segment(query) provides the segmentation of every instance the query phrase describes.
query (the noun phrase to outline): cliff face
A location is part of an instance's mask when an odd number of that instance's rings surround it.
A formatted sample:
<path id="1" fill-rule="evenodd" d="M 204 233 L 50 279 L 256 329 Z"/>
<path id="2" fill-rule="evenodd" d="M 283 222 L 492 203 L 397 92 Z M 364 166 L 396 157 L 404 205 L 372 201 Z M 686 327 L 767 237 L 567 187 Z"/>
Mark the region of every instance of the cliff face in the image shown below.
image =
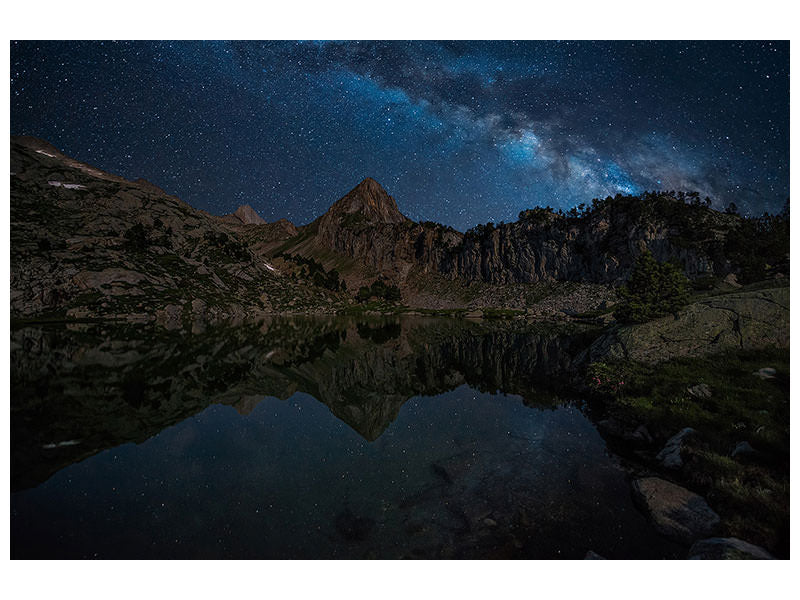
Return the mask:
<path id="1" fill-rule="evenodd" d="M 400 212 L 395 201 L 375 180 L 368 178 L 331 206 L 329 210 L 308 227 L 308 232 L 314 236 L 317 245 L 355 259 L 362 265 L 397 282 L 403 281 L 411 268 L 417 265 L 429 266 L 438 265 L 442 260 L 448 248 L 455 245 L 462 238 L 460 233 L 442 226 L 428 227 L 410 220 Z"/>
<path id="2" fill-rule="evenodd" d="M 620 283 L 627 278 L 637 256 L 647 247 L 659 261 L 673 260 L 681 264 L 690 278 L 712 274 L 725 275 L 733 268 L 722 250 L 727 233 L 736 226 L 739 218 L 663 195 L 647 199 L 620 198 L 603 201 L 582 216 L 568 216 L 540 209 L 523 212 L 519 221 L 498 226 L 480 226 L 464 234 L 435 223 L 416 223 L 401 216 L 393 199 L 372 180 L 365 180 L 315 222 L 317 240 L 325 247 L 363 262 L 400 282 L 412 266 L 451 278 L 499 284 L 574 281 L 598 283 Z"/>
<path id="3" fill-rule="evenodd" d="M 734 226 L 737 218 L 699 207 L 679 206 L 676 199 L 674 208 L 687 214 L 672 218 L 656 209 L 644 214 L 631 213 L 618 207 L 601 208 L 586 217 L 570 218 L 554 214 L 540 214 L 491 229 L 467 233 L 459 249 L 442 264 L 442 271 L 453 276 L 495 283 L 535 282 L 557 280 L 603 283 L 619 283 L 627 278 L 638 255 L 647 247 L 659 261 L 673 260 L 681 264 L 690 278 L 711 274 L 727 274 L 732 266 L 720 251 L 726 232 Z M 686 241 L 687 234 L 692 226 L 702 232 L 703 239 Z M 696 213 L 694 223 L 689 218 L 689 210 Z"/>

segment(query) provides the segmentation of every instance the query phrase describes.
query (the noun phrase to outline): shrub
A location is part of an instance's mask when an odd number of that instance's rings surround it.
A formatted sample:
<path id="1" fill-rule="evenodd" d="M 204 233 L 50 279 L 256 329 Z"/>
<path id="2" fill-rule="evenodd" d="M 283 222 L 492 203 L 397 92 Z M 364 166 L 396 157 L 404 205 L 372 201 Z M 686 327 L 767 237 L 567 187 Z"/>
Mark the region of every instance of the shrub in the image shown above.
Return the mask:
<path id="1" fill-rule="evenodd" d="M 789 274 L 789 231 L 790 227 L 788 203 L 779 215 L 765 214 L 759 217 L 750 217 L 742 219 L 734 230 L 730 232 L 725 243 L 725 252 L 739 268 L 738 277 L 740 282 L 747 284 L 764 279 L 777 273 Z"/>
<path id="2" fill-rule="evenodd" d="M 359 302 L 364 302 L 374 297 L 392 302 L 397 302 L 401 300 L 401 293 L 399 289 L 396 285 L 387 285 L 383 280 L 377 280 L 369 287 L 363 286 L 359 289 L 356 297 Z"/>
<path id="3" fill-rule="evenodd" d="M 623 364 L 608 364 L 601 362 L 596 362 L 589 365 L 587 372 L 587 382 L 590 388 L 599 393 L 606 395 L 614 395 L 621 398 L 628 374 Z"/>
<path id="4" fill-rule="evenodd" d="M 128 229 L 124 234 L 128 247 L 133 250 L 138 251 L 144 250 L 149 246 L 150 242 L 147 230 L 145 228 L 141 223 L 137 223 Z"/>
<path id="5" fill-rule="evenodd" d="M 618 291 L 621 302 L 614 314 L 615 318 L 621 323 L 641 323 L 674 313 L 688 302 L 688 279 L 679 267 L 669 262 L 663 263 L 656 261 L 649 250 L 645 250 L 637 259 L 630 279 L 625 286 Z"/>
<path id="6" fill-rule="evenodd" d="M 695 279 L 691 282 L 691 286 L 693 290 L 698 291 L 706 291 L 713 290 L 717 283 L 717 278 L 712 275 L 705 275 Z"/>

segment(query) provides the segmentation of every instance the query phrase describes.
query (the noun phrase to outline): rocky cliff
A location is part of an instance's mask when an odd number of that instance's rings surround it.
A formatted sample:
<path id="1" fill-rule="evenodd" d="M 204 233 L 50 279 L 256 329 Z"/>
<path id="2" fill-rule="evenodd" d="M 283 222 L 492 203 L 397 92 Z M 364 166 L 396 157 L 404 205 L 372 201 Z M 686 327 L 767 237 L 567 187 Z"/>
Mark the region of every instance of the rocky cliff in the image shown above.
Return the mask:
<path id="1" fill-rule="evenodd" d="M 319 259 L 329 268 L 345 266 L 344 276 L 351 290 L 382 276 L 402 288 L 404 301 L 414 306 L 465 306 L 464 296 L 475 296 L 469 292 L 451 294 L 454 286 L 491 285 L 487 293 L 500 305 L 526 308 L 530 293 L 512 286 L 564 282 L 616 286 L 628 279 L 637 256 L 648 248 L 658 260 L 678 262 L 690 279 L 721 278 L 741 271 L 746 260 L 747 248 L 759 234 L 756 228 L 744 239 L 741 232 L 744 221 L 740 216 L 713 210 L 692 193 L 648 193 L 639 197 L 620 196 L 593 201 L 591 205 L 565 213 L 542 207 L 521 212 L 518 222 L 481 225 L 463 233 L 436 223 L 412 221 L 403 216 L 393 198 L 374 180 L 366 179 L 334 204 L 323 216 L 300 230 L 297 236 L 284 244 L 281 249 Z M 582 305 L 582 310 L 593 310 L 608 298 L 602 293 Z M 785 255 L 769 261 L 786 265 Z M 500 289 L 510 293 L 495 294 Z"/>
<path id="2" fill-rule="evenodd" d="M 705 207 L 688 205 L 675 198 L 660 196 L 651 198 L 616 198 L 598 203 L 595 209 L 578 216 L 569 216 L 540 209 L 523 212 L 519 221 L 494 227 L 488 226 L 467 232 L 460 247 L 442 267 L 444 272 L 461 277 L 499 283 L 559 280 L 604 283 L 618 283 L 627 279 L 637 256 L 647 247 L 659 261 L 673 260 L 681 264 L 690 278 L 714 274 L 724 275 L 731 270 L 730 262 L 721 254 L 719 246 L 724 242 L 727 232 L 735 226 L 737 217 L 720 213 Z"/>
<path id="3" fill-rule="evenodd" d="M 564 214 L 545 209 L 524 210 L 517 222 L 507 224 L 479 226 L 464 234 L 435 223 L 416 223 L 401 216 L 393 199 L 374 180 L 365 180 L 315 222 L 318 242 L 332 250 L 363 261 L 396 278 L 406 276 L 412 265 L 450 278 L 501 284 L 553 281 L 576 281 L 598 283 L 620 283 L 628 277 L 636 257 L 647 247 L 659 261 L 673 260 L 681 264 L 690 278 L 712 275 L 725 275 L 735 268 L 723 250 L 727 234 L 737 226 L 739 217 L 722 213 L 673 195 L 655 194 L 644 197 L 619 197 L 598 202 L 582 213 Z"/>

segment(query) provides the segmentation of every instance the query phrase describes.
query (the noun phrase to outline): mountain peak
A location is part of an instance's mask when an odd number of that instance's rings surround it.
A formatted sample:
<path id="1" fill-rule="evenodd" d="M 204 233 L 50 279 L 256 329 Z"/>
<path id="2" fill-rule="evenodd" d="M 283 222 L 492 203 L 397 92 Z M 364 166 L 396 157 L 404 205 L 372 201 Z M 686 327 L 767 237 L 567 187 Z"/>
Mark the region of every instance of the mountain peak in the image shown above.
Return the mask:
<path id="1" fill-rule="evenodd" d="M 232 214 L 242 222 L 242 223 L 247 225 L 252 224 L 265 224 L 266 222 L 250 205 L 243 205 L 237 208 L 237 210 Z"/>
<path id="2" fill-rule="evenodd" d="M 401 223 L 409 220 L 399 210 L 395 201 L 377 181 L 368 176 L 329 209 L 328 214 L 340 217 L 351 214 L 358 213 L 364 217 L 369 224 L 387 223 Z"/>

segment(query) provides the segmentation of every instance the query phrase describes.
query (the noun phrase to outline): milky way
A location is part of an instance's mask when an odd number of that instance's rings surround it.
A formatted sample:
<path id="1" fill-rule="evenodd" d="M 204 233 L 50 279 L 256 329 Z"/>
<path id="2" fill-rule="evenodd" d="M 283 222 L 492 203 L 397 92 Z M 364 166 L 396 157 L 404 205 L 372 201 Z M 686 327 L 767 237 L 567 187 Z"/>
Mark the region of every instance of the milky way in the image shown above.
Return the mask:
<path id="1" fill-rule="evenodd" d="M 309 222 L 367 175 L 376 179 L 395 197 L 401 210 L 414 220 L 434 220 L 462 229 L 487 221 L 515 220 L 520 210 L 541 204 L 566 209 L 595 197 L 657 189 L 698 191 L 720 207 L 734 201 L 746 214 L 780 210 L 789 194 L 789 45 L 785 42 L 529 42 L 11 42 L 11 131 L 42 137 L 73 157 L 129 178 L 143 177 L 201 209 L 222 215 L 247 202 L 269 221 L 285 216 L 299 224 Z"/>

